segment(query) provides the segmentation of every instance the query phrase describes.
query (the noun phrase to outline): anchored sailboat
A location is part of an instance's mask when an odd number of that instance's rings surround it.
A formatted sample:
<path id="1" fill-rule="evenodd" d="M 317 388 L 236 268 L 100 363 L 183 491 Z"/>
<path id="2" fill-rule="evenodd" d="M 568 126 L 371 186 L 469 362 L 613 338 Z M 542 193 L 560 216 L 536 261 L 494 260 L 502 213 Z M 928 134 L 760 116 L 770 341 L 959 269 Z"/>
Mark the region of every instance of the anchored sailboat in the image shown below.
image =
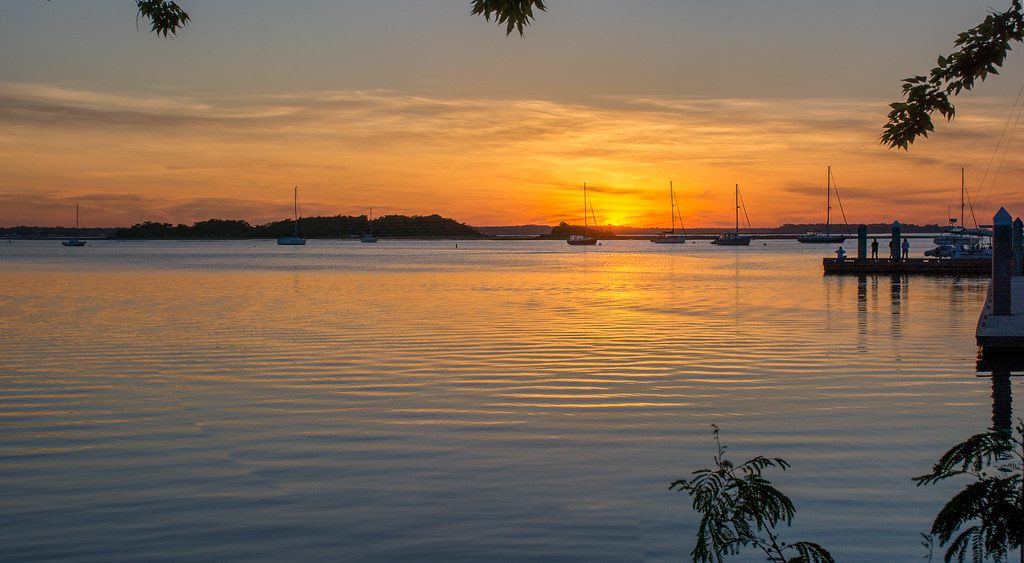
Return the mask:
<path id="1" fill-rule="evenodd" d="M 373 219 L 372 208 L 370 208 L 368 219 L 369 229 L 369 233 L 365 234 L 361 237 L 360 242 L 365 243 L 377 243 L 378 239 L 373 235 Z"/>
<path id="2" fill-rule="evenodd" d="M 925 251 L 923 255 L 931 257 L 967 259 L 990 259 L 992 255 L 992 246 L 984 242 L 984 237 L 992 237 L 992 231 L 979 228 L 969 229 L 965 228 L 965 211 L 967 194 L 964 168 L 961 172 L 961 204 L 960 225 L 957 227 L 957 218 L 949 217 L 949 224 L 944 233 L 933 238 L 936 247 Z"/>
<path id="3" fill-rule="evenodd" d="M 683 228 L 683 223 L 681 215 L 679 212 L 674 193 L 673 185 L 670 180 L 670 192 L 671 220 L 672 224 L 671 229 L 668 233 L 661 233 L 652 238 L 651 242 L 658 244 L 676 244 L 685 243 L 686 239 L 685 234 L 681 232 L 677 234 L 675 231 L 675 220 L 678 215 L 681 231 Z"/>
<path id="4" fill-rule="evenodd" d="M 586 184 L 583 184 L 584 202 L 584 230 L 582 234 L 571 234 L 566 242 L 570 245 L 587 246 L 597 244 L 597 239 L 587 235 L 587 224 L 588 204 L 589 206 L 589 213 L 593 218 L 593 208 L 588 199 Z M 595 227 L 597 223 L 595 216 L 594 218 Z"/>
<path id="5" fill-rule="evenodd" d="M 826 220 L 824 232 L 812 231 L 806 233 L 797 238 L 798 242 L 803 243 L 842 243 L 847 237 L 843 235 L 830 233 L 830 219 L 831 205 L 832 179 L 831 166 L 828 166 L 827 172 L 826 193 Z"/>
<path id="6" fill-rule="evenodd" d="M 735 231 L 731 233 L 725 233 L 721 234 L 715 239 L 710 242 L 713 244 L 731 246 L 748 246 L 753 237 L 749 235 L 741 235 L 739 231 L 739 212 L 742 206 L 739 193 L 738 184 L 735 185 Z M 746 211 L 744 207 L 744 213 L 746 216 Z M 747 221 L 749 229 L 749 218 Z"/>
<path id="7" fill-rule="evenodd" d="M 307 240 L 299 235 L 299 219 L 297 205 L 297 185 L 294 189 L 294 202 L 293 206 L 294 226 L 294 233 L 291 235 L 284 236 L 277 239 L 277 245 L 305 245 Z"/>
<path id="8" fill-rule="evenodd" d="M 62 245 L 66 247 L 82 247 L 86 245 L 86 241 L 78 239 L 79 223 L 79 205 L 80 204 L 76 203 L 75 226 L 75 233 L 73 237 L 62 241 Z"/>

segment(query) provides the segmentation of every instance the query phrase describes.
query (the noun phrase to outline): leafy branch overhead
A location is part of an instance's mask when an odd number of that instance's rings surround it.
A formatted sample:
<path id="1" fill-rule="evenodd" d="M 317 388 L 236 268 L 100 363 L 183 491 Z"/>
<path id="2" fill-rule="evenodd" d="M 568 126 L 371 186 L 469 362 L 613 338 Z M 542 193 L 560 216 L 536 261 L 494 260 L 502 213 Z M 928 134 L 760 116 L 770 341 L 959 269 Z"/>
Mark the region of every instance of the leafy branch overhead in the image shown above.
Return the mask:
<path id="1" fill-rule="evenodd" d="M 535 17 L 533 10 L 535 6 L 540 11 L 546 10 L 543 0 L 472 0 L 472 6 L 471 15 L 483 15 L 488 22 L 493 18 L 500 25 L 506 25 L 506 35 L 510 35 L 516 29 L 522 37 L 524 33 L 524 27 L 530 24 Z"/>
<path id="2" fill-rule="evenodd" d="M 176 34 L 178 30 L 187 25 L 190 20 L 190 16 L 175 2 L 170 0 L 137 0 L 138 16 L 149 19 L 151 23 L 151 31 L 164 36 Z"/>
<path id="3" fill-rule="evenodd" d="M 887 123 L 881 136 L 881 143 L 892 148 L 901 148 L 905 150 L 920 136 L 927 137 L 934 129 L 932 115 L 936 112 L 950 121 L 955 115 L 955 108 L 949 98 L 973 89 L 978 80 L 984 81 L 989 75 L 998 75 L 998 68 L 1003 65 L 1012 43 L 1024 41 L 1024 11 L 1020 0 L 1013 0 L 1010 8 L 1003 12 L 992 12 L 977 26 L 959 34 L 953 45 L 959 49 L 947 56 L 939 56 L 936 67 L 931 70 L 928 76 L 915 76 L 904 80 L 902 87 L 905 100 L 891 104 Z"/>
<path id="4" fill-rule="evenodd" d="M 506 35 L 510 35 L 515 29 L 523 36 L 525 27 L 529 25 L 535 17 L 534 10 L 545 11 L 544 0 L 472 0 L 471 15 L 481 15 L 488 21 L 493 20 L 506 27 Z M 149 19 L 151 23 L 151 31 L 163 36 L 174 35 L 191 21 L 188 13 L 175 2 L 170 0 L 136 0 L 139 17 Z"/>

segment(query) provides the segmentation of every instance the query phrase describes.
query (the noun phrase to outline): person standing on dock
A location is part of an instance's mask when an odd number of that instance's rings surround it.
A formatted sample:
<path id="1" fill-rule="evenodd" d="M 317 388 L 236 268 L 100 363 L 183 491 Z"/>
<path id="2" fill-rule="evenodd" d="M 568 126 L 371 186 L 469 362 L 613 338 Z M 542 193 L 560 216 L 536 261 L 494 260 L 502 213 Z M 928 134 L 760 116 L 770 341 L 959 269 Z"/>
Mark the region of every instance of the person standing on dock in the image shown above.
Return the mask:
<path id="1" fill-rule="evenodd" d="M 894 239 L 890 239 L 889 243 L 890 255 L 890 260 L 895 260 L 898 255 L 898 251 L 896 248 L 896 244 Z"/>
<path id="2" fill-rule="evenodd" d="M 909 250 L 910 246 L 909 239 L 904 238 L 902 245 L 902 258 L 907 259 L 909 255 Z"/>
<path id="3" fill-rule="evenodd" d="M 846 253 L 843 247 L 841 246 L 835 251 L 836 255 L 837 261 L 841 262 L 845 261 L 846 257 Z"/>
<path id="4" fill-rule="evenodd" d="M 871 258 L 873 259 L 877 259 L 878 255 L 878 250 L 879 244 L 877 240 L 877 238 L 875 238 L 872 242 L 870 246 L 871 246 Z"/>

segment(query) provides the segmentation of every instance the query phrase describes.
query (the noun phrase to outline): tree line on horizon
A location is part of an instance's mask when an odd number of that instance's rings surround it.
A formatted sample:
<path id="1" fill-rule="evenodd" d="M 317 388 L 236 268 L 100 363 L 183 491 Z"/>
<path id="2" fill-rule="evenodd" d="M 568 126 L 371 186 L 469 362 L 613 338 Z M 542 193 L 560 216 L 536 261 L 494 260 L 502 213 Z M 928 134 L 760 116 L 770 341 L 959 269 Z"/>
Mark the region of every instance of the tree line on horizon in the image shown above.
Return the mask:
<path id="1" fill-rule="evenodd" d="M 0 237 L 37 238 L 55 238 L 71 236 L 86 238 L 145 239 L 210 238 L 275 238 L 291 234 L 294 230 L 293 220 L 283 220 L 255 226 L 243 220 L 210 219 L 189 225 L 147 221 L 128 227 L 100 227 L 26 226 L 0 227 Z M 373 234 L 382 237 L 470 237 L 488 238 L 500 235 L 548 238 L 553 239 L 566 238 L 575 233 L 602 239 L 612 239 L 620 235 L 653 234 L 665 231 L 664 227 L 590 226 L 575 225 L 562 221 L 555 227 L 540 225 L 516 225 L 501 227 L 473 227 L 460 222 L 434 214 L 427 216 L 386 215 L 373 220 Z M 311 217 L 302 219 L 300 225 L 301 235 L 314 238 L 337 238 L 354 237 L 369 233 L 369 219 L 364 216 Z M 820 223 L 797 224 L 788 223 L 772 228 L 740 229 L 744 232 L 767 234 L 802 234 L 808 231 L 823 230 L 825 225 Z M 934 233 L 943 231 L 943 227 L 937 224 L 902 224 L 902 233 Z M 867 228 L 870 235 L 888 234 L 892 227 L 887 223 L 868 223 Z M 726 227 L 691 227 L 685 232 L 695 234 L 717 234 Z M 833 232 L 855 234 L 856 225 L 831 225 Z"/>
<path id="2" fill-rule="evenodd" d="M 479 238 L 485 236 L 471 226 L 434 214 L 426 216 L 385 215 L 370 221 L 366 215 L 352 216 L 309 217 L 301 219 L 298 229 L 300 235 L 311 238 L 345 238 L 362 236 L 371 232 L 378 237 L 434 237 Z M 111 238 L 122 239 L 247 238 L 276 238 L 292 234 L 295 230 L 295 221 L 283 220 L 254 226 L 244 220 L 210 219 L 189 225 L 154 222 L 149 221 L 116 230 Z"/>

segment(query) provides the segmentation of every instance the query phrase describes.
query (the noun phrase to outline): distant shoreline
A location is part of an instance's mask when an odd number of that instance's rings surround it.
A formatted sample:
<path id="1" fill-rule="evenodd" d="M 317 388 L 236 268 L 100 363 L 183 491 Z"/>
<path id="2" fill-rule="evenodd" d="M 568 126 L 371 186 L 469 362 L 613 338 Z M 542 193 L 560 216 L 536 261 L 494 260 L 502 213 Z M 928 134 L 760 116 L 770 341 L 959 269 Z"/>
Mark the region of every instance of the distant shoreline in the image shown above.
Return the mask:
<path id="1" fill-rule="evenodd" d="M 565 237 L 516 235 L 501 235 L 499 236 L 435 236 L 377 237 L 381 242 L 392 241 L 486 241 L 501 242 L 524 241 L 565 241 Z M 79 240 L 90 241 L 136 242 L 197 242 L 276 241 L 271 237 L 232 237 L 144 238 L 126 238 L 77 236 Z M 756 240 L 795 240 L 802 235 L 785 233 L 761 233 L 744 231 L 743 234 L 749 234 Z M 59 241 L 67 238 L 71 235 L 55 236 L 0 236 L 0 241 L 7 240 Z M 632 235 L 596 236 L 598 240 L 610 241 L 621 240 L 650 240 L 655 235 Z M 929 232 L 902 234 L 900 238 L 911 239 L 930 239 L 942 232 L 939 231 Z M 697 241 L 708 241 L 717 239 L 719 233 L 712 234 L 702 233 L 685 235 L 688 240 Z M 304 237 L 308 240 L 326 240 L 359 242 L 359 237 Z M 887 239 L 891 237 L 891 233 L 868 233 L 868 238 Z M 857 234 L 847 235 L 847 240 L 856 240 Z"/>

